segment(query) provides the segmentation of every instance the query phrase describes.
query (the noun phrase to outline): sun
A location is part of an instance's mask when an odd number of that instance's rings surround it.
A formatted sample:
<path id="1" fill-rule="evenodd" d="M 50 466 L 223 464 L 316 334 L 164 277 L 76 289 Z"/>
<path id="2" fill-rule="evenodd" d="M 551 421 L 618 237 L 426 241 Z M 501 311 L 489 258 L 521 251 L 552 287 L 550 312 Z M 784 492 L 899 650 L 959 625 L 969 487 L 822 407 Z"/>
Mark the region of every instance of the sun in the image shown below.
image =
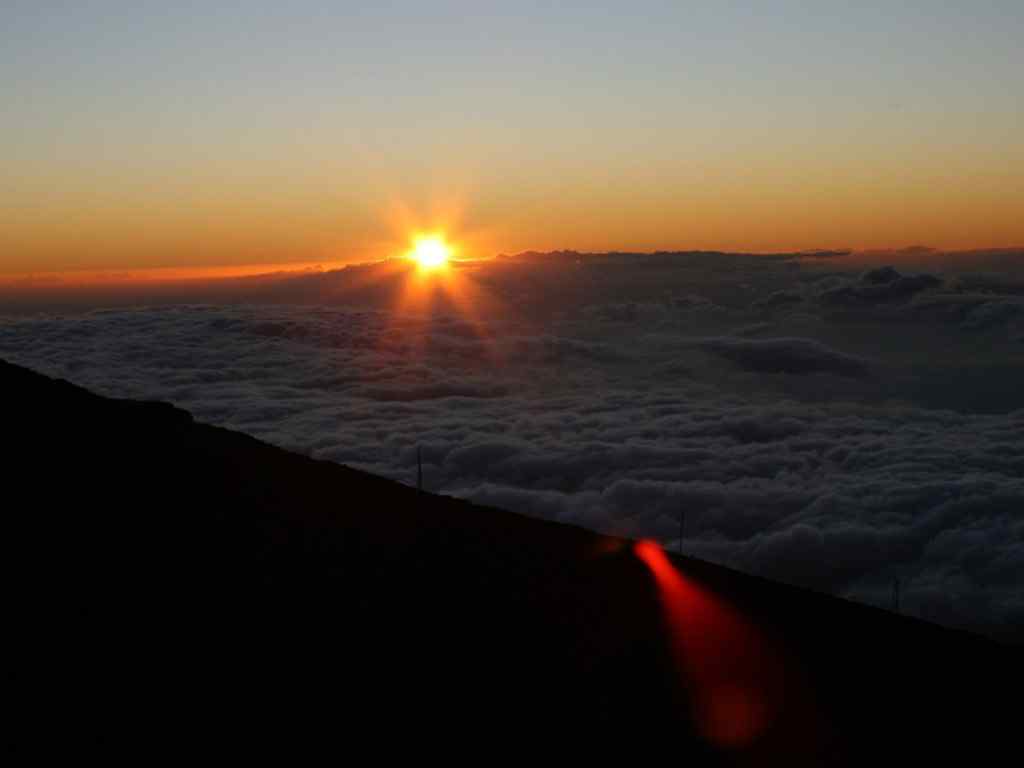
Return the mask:
<path id="1" fill-rule="evenodd" d="M 452 247 L 447 244 L 441 236 L 435 235 L 415 237 L 412 248 L 408 253 L 408 257 L 417 263 L 421 269 L 429 270 L 438 269 L 447 263 L 452 254 Z"/>

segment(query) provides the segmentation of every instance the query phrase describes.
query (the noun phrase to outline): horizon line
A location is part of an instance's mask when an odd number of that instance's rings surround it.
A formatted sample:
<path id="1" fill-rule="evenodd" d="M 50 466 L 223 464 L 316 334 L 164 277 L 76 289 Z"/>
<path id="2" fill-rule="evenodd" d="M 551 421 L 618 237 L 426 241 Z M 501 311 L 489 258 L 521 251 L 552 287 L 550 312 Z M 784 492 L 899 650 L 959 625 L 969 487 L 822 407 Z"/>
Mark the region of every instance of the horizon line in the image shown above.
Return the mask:
<path id="1" fill-rule="evenodd" d="M 0 287 L 31 290 L 60 289 L 79 287 L 122 286 L 141 284 L 168 284 L 235 279 L 280 277 L 310 273 L 335 271 L 341 269 L 382 263 L 402 256 L 391 256 L 379 259 L 329 259 L 194 266 L 162 265 L 147 267 L 113 267 L 93 269 L 34 270 L 9 272 L 0 271 Z M 566 247 L 547 250 L 528 249 L 509 254 L 501 253 L 453 260 L 462 262 L 483 261 L 527 255 L 540 255 L 574 253 L 587 256 L 619 254 L 634 255 L 705 253 L 764 256 L 828 254 L 833 257 L 923 255 L 946 256 L 1024 252 L 1024 245 L 998 245 L 969 248 L 951 248 L 915 244 L 885 248 L 828 248 L 772 249 L 680 248 L 645 250 L 581 250 Z"/>

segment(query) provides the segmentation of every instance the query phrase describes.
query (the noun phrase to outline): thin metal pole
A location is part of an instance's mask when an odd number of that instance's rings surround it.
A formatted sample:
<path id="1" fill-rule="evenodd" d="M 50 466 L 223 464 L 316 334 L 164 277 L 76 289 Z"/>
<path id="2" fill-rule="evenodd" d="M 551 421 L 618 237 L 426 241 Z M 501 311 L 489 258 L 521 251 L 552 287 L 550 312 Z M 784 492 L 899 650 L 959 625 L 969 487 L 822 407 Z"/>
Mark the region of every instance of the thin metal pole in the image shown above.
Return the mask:
<path id="1" fill-rule="evenodd" d="M 423 477 L 421 453 L 421 448 L 417 445 L 417 489 L 422 492 L 423 488 Z"/>
<path id="2" fill-rule="evenodd" d="M 683 542 L 685 527 L 685 509 L 681 507 L 679 517 L 679 543 L 678 548 L 680 556 L 682 554 Z"/>

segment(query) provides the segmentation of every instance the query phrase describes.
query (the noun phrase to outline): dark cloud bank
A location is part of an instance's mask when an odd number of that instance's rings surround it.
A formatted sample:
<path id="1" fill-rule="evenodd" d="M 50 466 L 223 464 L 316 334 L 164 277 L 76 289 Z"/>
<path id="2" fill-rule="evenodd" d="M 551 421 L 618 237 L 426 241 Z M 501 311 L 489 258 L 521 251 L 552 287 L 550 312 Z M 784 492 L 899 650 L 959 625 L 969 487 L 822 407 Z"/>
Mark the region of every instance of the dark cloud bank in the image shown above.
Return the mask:
<path id="1" fill-rule="evenodd" d="M 902 608 L 908 613 L 1001 636 L 1020 636 L 1024 615 L 1024 323 L 1019 260 L 1001 271 L 913 273 L 878 266 L 852 267 L 839 255 L 756 257 L 704 254 L 603 255 L 527 254 L 459 268 L 488 299 L 486 315 L 467 319 L 448 304 L 401 313 L 392 311 L 398 277 L 378 266 L 260 282 L 254 292 L 234 287 L 231 303 L 153 306 L 13 317 L 0 323 L 0 356 L 110 395 L 167 399 L 190 410 L 200 419 L 242 430 L 291 449 L 412 482 L 418 446 L 430 489 L 618 534 L 655 537 L 675 548 L 681 511 L 685 513 L 684 550 L 702 557 L 866 602 L 887 605 L 893 579 L 902 580 Z"/>

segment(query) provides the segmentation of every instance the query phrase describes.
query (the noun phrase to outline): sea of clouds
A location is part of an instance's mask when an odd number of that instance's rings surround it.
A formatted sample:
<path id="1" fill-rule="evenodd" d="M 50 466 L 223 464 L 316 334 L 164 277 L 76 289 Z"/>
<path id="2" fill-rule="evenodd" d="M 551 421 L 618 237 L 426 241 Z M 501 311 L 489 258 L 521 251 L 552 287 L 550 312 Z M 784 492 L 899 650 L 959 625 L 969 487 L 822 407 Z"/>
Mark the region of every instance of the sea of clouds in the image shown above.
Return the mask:
<path id="1" fill-rule="evenodd" d="M 429 490 L 615 534 L 655 538 L 675 549 L 683 516 L 685 553 L 865 602 L 887 606 L 894 579 L 901 581 L 901 611 L 1005 637 L 1019 636 L 1024 618 L 1024 296 L 1014 263 L 998 272 L 914 273 L 848 263 L 844 256 L 760 257 L 718 254 L 586 255 L 528 254 L 461 266 L 457 289 L 475 296 L 471 308 L 456 301 L 402 303 L 402 281 L 422 278 L 392 265 L 220 285 L 216 303 L 182 303 L 180 295 L 139 306 L 20 314 L 0 320 L 0 356 L 108 395 L 168 400 L 212 422 L 314 457 L 336 461 L 409 483 L 415 482 L 418 450 Z"/>

